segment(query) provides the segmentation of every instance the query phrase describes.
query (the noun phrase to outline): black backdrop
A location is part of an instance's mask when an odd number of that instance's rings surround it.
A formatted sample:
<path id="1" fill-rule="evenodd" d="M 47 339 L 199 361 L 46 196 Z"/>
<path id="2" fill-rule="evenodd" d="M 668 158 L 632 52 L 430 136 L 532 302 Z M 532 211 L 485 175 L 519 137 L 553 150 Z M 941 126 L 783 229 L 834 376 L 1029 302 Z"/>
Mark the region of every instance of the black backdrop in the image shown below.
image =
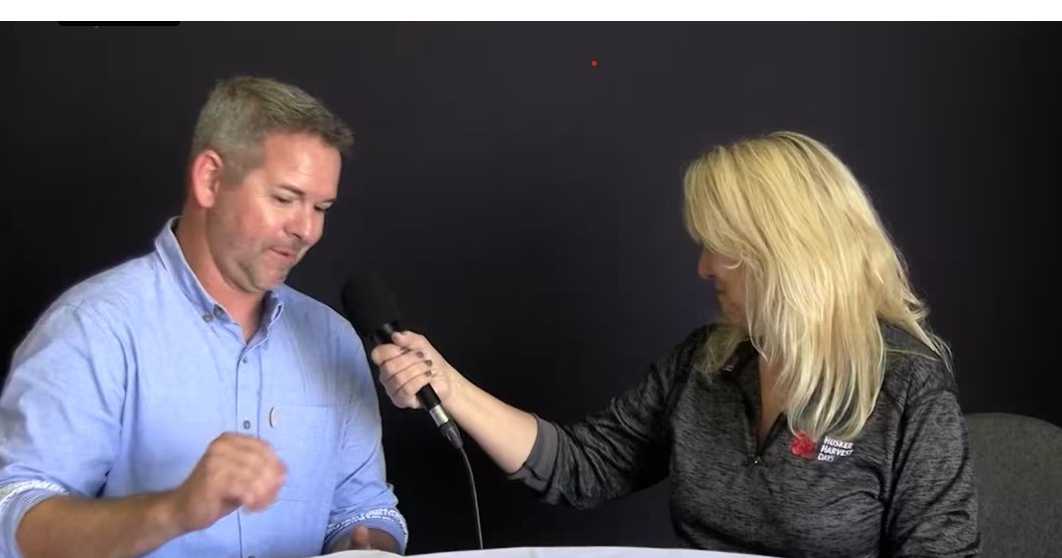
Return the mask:
<path id="1" fill-rule="evenodd" d="M 357 131 L 357 148 L 341 179 L 341 201 L 330 215 L 324 238 L 291 277 L 290 284 L 336 307 L 343 276 L 367 264 L 385 268 L 411 325 L 427 334 L 466 375 L 507 401 L 556 421 L 576 420 L 639 379 L 648 363 L 716 311 L 709 287 L 694 274 L 698 249 L 683 233 L 680 215 L 681 168 L 703 145 L 782 127 L 803 131 L 830 143 L 864 181 L 909 262 L 915 283 L 932 307 L 931 324 L 953 344 L 965 411 L 1012 411 L 1062 423 L 1053 390 L 1055 327 L 1033 322 L 1056 315 L 1057 297 L 1048 267 L 1059 262 L 1053 242 L 1060 89 L 1055 81 L 1058 27 L 1045 24 L 230 24 L 189 23 L 159 28 L 76 28 L 47 23 L 0 25 L 3 64 L 0 106 L 0 178 L 4 229 L 3 352 L 8 356 L 39 313 L 62 290 L 81 278 L 147 250 L 165 218 L 179 211 L 186 151 L 197 110 L 213 80 L 237 73 L 268 75 L 299 84 L 334 107 Z M 469 451 L 476 474 L 487 546 L 582 544 L 672 545 L 664 485 L 590 512 L 546 507 L 503 477 L 475 446 Z M 396 409 L 382 399 L 389 474 L 412 529 L 411 553 L 473 547 L 475 540 L 464 465 L 421 414 Z"/>

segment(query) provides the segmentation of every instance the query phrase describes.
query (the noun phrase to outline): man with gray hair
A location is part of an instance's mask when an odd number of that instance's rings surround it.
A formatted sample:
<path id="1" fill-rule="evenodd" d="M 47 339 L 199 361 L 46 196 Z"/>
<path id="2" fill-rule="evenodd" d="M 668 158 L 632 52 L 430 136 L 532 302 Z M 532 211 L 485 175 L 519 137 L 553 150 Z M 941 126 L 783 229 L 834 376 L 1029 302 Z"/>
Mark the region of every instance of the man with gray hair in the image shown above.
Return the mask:
<path id="1" fill-rule="evenodd" d="M 352 144 L 352 132 L 324 105 L 297 87 L 262 78 L 238 77 L 220 82 L 210 94 L 195 127 L 183 211 L 162 227 L 152 252 L 97 274 L 66 291 L 44 313 L 16 351 L 0 402 L 0 558 L 172 558 L 183 557 L 302 558 L 354 548 L 405 552 L 407 529 L 385 470 L 378 402 L 366 356 L 357 332 L 337 312 L 284 284 L 289 272 L 322 236 L 325 214 L 336 198 L 343 154 Z"/>

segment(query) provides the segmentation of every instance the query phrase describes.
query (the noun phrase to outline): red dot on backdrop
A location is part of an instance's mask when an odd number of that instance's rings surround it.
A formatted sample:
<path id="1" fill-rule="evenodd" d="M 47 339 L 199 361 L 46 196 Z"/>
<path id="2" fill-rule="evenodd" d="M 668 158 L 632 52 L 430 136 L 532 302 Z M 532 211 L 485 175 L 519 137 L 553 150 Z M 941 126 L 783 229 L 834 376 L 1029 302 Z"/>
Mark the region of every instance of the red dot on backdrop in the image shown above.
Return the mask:
<path id="1" fill-rule="evenodd" d="M 597 62 L 596 60 L 592 60 L 591 65 L 595 67 L 597 66 Z"/>

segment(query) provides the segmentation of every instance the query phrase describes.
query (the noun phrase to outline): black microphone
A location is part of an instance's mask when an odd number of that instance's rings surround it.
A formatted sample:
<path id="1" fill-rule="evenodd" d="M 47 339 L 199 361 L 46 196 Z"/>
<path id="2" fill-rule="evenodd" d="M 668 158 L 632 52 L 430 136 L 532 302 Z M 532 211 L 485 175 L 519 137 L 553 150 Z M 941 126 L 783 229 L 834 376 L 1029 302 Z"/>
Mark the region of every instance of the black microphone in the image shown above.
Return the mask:
<path id="1" fill-rule="evenodd" d="M 399 323 L 401 316 L 394 296 L 376 273 L 366 273 L 347 280 L 342 290 L 341 297 L 344 312 L 361 336 L 367 334 L 375 344 L 390 343 L 395 331 L 400 331 Z M 462 449 L 463 442 L 456 424 L 449 416 L 442 406 L 438 396 L 429 383 L 418 391 L 417 398 L 446 438 L 455 448 Z"/>

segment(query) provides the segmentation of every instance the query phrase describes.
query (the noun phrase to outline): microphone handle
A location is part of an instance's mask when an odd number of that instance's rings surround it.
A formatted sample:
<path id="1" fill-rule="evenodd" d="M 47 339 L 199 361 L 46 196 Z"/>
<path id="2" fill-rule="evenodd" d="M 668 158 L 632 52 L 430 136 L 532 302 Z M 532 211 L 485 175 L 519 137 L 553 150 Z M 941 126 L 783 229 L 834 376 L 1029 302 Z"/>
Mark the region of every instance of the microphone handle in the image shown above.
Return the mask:
<path id="1" fill-rule="evenodd" d="M 429 383 L 417 392 L 417 397 L 420 403 L 427 411 L 436 425 L 451 444 L 459 449 L 463 446 L 463 442 L 455 422 L 451 419 L 442 406 L 439 397 Z M 399 329 L 398 322 L 389 322 L 380 326 L 373 333 L 374 340 L 377 344 L 390 343 L 393 335 Z"/>

